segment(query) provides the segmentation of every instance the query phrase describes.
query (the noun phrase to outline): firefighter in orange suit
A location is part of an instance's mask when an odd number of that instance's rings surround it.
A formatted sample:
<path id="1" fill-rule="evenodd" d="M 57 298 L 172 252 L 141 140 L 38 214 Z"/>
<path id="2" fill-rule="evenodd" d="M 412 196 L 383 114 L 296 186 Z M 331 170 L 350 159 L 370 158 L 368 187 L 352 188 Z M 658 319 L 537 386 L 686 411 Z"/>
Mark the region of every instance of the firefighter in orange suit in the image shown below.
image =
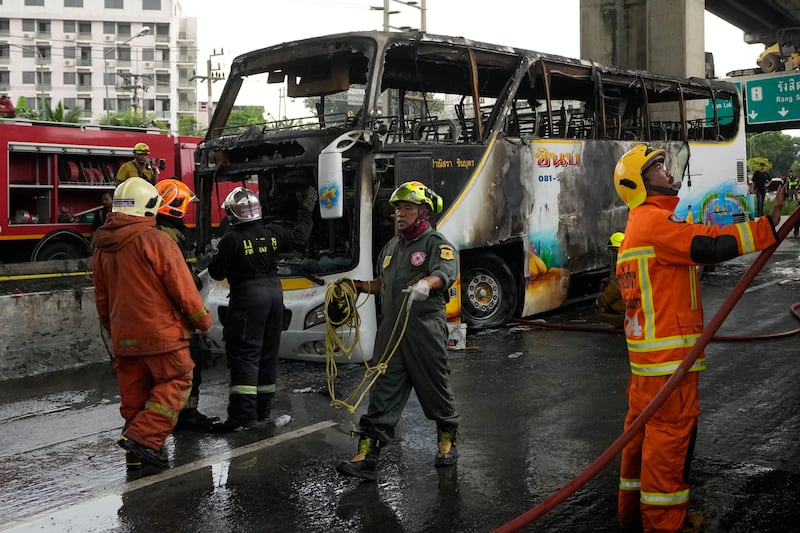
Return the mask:
<path id="1" fill-rule="evenodd" d="M 133 177 L 124 181 L 115 190 L 112 210 L 103 226 L 98 229 L 93 261 L 96 305 L 101 324 L 111 334 L 118 383 L 120 390 L 120 411 L 125 423 L 119 445 L 126 450 L 129 467 L 135 467 L 137 458 L 159 468 L 167 468 L 170 464 L 162 449 L 165 440 L 174 427 L 191 389 L 193 364 L 189 351 L 189 340 L 193 331 L 208 332 L 212 318 L 205 308 L 190 272 L 179 249 L 168 234 L 155 228 L 156 215 L 162 200 L 154 186 L 140 178 Z"/>
<path id="2" fill-rule="evenodd" d="M 666 151 L 640 144 L 619 158 L 614 174 L 616 192 L 630 209 L 624 239 L 620 247 L 616 272 L 626 306 L 624 325 L 632 374 L 628 386 L 629 407 L 625 422 L 627 429 L 675 371 L 701 334 L 704 323 L 699 281 L 696 266 L 716 263 L 769 247 L 776 243 L 775 226 L 779 223 L 784 191 L 778 190 L 771 214 L 753 221 L 718 227 L 687 223 L 674 215 L 680 181 L 667 170 Z M 687 512 L 689 502 L 688 473 L 695 439 L 698 415 L 698 372 L 706 368 L 705 356 L 701 355 L 683 380 L 637 436 L 627 445 L 622 454 L 617 514 L 624 527 L 649 532 L 697 531 L 702 525 L 702 514 Z"/>

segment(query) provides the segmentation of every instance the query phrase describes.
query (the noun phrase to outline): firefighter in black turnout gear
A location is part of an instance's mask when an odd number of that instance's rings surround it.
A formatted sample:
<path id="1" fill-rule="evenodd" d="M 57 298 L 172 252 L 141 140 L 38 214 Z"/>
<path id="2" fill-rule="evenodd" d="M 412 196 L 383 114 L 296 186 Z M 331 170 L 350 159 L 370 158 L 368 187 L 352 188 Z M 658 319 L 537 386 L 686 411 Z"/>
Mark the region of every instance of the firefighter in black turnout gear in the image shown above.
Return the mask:
<path id="1" fill-rule="evenodd" d="M 227 279 L 230 286 L 230 302 L 224 321 L 223 337 L 230 370 L 228 420 L 212 425 L 212 431 L 222 433 L 245 429 L 269 418 L 272 400 L 275 393 L 280 336 L 282 330 L 284 309 L 281 283 L 276 271 L 277 253 L 301 247 L 308 241 L 312 226 L 312 214 L 317 202 L 316 188 L 309 187 L 305 193 L 295 226 L 291 229 L 275 224 L 264 224 L 261 220 L 261 207 L 257 194 L 239 186 L 226 197 L 223 206 L 232 225 L 219 242 L 217 250 L 208 267 L 209 276 L 217 280 Z"/>

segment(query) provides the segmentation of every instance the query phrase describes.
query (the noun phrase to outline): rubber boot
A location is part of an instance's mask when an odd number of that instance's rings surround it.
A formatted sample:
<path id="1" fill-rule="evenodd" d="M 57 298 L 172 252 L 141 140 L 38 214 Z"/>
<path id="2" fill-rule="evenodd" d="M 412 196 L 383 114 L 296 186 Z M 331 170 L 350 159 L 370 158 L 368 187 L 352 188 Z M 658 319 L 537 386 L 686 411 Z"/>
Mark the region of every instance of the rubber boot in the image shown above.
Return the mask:
<path id="1" fill-rule="evenodd" d="M 133 452 L 126 452 L 126 467 L 128 471 L 137 470 L 141 469 L 143 467 L 142 458 L 137 454 Z"/>
<path id="2" fill-rule="evenodd" d="M 694 511 L 689 511 L 686 516 L 683 528 L 681 529 L 681 533 L 697 533 L 702 531 L 704 522 L 704 516 L 700 512 Z"/>
<path id="3" fill-rule="evenodd" d="M 257 421 L 262 422 L 268 420 L 270 416 L 271 412 L 271 407 L 274 396 L 274 393 L 264 393 L 257 395 Z"/>
<path id="4" fill-rule="evenodd" d="M 177 423 L 174 430 L 178 431 L 183 430 L 200 430 L 205 431 L 210 430 L 213 423 L 218 421 L 219 417 L 209 417 L 200 412 L 196 407 L 185 407 L 179 414 Z"/>
<path id="5" fill-rule="evenodd" d="M 434 463 L 435 467 L 448 467 L 456 464 L 458 457 L 458 451 L 456 445 L 456 429 L 445 430 L 437 428 L 438 451 Z"/>
<path id="6" fill-rule="evenodd" d="M 343 475 L 355 477 L 371 481 L 375 481 L 377 477 L 376 471 L 380 450 L 380 441 L 368 435 L 362 431 L 359 435 L 359 440 L 357 453 L 352 459 L 341 461 L 337 466 L 337 471 Z"/>

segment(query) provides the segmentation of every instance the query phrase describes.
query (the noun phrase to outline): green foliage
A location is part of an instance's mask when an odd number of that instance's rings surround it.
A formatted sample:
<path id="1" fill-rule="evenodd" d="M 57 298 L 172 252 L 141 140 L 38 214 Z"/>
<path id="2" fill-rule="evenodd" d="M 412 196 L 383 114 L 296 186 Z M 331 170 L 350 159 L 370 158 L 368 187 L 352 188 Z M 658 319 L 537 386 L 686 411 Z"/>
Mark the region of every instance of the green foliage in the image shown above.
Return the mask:
<path id="1" fill-rule="evenodd" d="M 28 107 L 26 97 L 19 97 L 15 106 L 15 113 L 17 118 L 32 120 L 38 120 L 39 116 L 36 110 Z"/>
<path id="2" fill-rule="evenodd" d="M 265 123 L 264 115 L 265 111 L 263 106 L 242 106 L 232 110 L 227 120 L 226 129 L 233 129 L 251 125 L 261 124 Z"/>
<path id="3" fill-rule="evenodd" d="M 794 212 L 798 205 L 798 200 L 785 200 L 782 206 L 782 215 L 789 215 Z M 772 206 L 774 202 L 774 199 L 770 198 L 765 200 L 764 205 L 764 213 L 767 214 L 771 211 Z"/>
<path id="4" fill-rule="evenodd" d="M 62 102 L 59 102 L 54 110 L 49 106 L 45 106 L 42 110 L 43 120 L 56 122 L 71 123 L 76 123 L 80 122 L 81 112 L 77 107 L 70 110 L 64 110 Z"/>
<path id="5" fill-rule="evenodd" d="M 797 154 L 800 150 L 800 138 L 792 137 L 776 131 L 747 135 L 747 146 L 749 155 L 748 168 L 752 171 L 758 170 L 758 162 L 765 162 L 768 172 L 777 175 L 785 175 L 790 168 L 797 165 Z"/>
<path id="6" fill-rule="evenodd" d="M 200 130 L 199 132 L 197 120 L 193 116 L 187 115 L 182 115 L 179 119 L 178 127 L 178 131 L 179 135 L 200 135 Z"/>

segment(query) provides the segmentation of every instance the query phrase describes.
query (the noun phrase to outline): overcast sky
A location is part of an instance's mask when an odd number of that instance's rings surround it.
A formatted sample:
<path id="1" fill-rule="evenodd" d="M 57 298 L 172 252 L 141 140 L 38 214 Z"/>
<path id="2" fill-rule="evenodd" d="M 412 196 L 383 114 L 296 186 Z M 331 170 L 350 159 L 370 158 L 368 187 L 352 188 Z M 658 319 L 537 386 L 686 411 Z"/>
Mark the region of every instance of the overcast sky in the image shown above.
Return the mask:
<path id="1" fill-rule="evenodd" d="M 213 51 L 224 51 L 224 55 L 212 59 L 215 68 L 218 63 L 226 74 L 231 59 L 239 54 L 287 41 L 341 32 L 383 29 L 383 11 L 370 10 L 370 6 L 383 7 L 383 0 L 183 0 L 185 14 L 198 17 L 200 75 L 204 75 L 205 61 Z M 579 0 L 427 0 L 427 32 L 460 36 L 490 43 L 508 45 L 571 57 L 579 57 Z M 755 61 L 764 46 L 744 44 L 742 31 L 706 12 L 705 17 L 705 50 L 714 54 L 717 77 L 731 70 L 756 67 Z M 420 27 L 420 10 L 391 0 L 390 8 L 401 12 L 390 16 L 390 26 Z M 224 83 L 218 81 L 214 86 L 214 99 L 219 96 Z M 206 95 L 201 87 L 198 97 L 202 100 Z"/>

